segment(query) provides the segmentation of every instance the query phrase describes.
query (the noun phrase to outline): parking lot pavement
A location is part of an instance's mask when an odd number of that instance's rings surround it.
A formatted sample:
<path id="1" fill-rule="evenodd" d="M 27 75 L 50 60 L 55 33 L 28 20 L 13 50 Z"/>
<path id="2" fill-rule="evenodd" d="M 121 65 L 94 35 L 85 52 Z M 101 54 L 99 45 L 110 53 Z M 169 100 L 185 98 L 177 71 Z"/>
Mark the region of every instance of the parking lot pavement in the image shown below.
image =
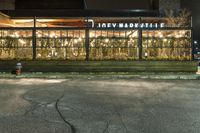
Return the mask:
<path id="1" fill-rule="evenodd" d="M 99 79 L 95 78 L 95 79 L 16 79 L 0 79 L 0 133 L 83 133 L 200 133 L 200 85 L 198 80 L 161 80 L 113 79 Z"/>

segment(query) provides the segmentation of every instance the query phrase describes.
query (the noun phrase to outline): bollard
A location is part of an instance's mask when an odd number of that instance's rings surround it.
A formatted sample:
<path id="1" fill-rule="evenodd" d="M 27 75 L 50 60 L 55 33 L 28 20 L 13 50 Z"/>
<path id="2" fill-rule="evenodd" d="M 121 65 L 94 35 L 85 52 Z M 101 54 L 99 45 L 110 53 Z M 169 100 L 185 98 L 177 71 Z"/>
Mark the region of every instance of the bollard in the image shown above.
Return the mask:
<path id="1" fill-rule="evenodd" d="M 16 75 L 21 75 L 22 71 L 21 68 L 22 70 L 22 65 L 19 61 L 16 65 Z"/>

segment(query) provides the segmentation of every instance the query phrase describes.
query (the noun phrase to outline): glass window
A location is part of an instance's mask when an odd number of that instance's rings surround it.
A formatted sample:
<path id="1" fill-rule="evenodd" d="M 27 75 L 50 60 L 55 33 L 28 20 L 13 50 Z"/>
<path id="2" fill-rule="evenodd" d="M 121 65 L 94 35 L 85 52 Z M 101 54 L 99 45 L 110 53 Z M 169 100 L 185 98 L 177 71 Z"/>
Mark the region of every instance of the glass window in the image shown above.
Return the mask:
<path id="1" fill-rule="evenodd" d="M 192 43 L 191 42 L 191 31 L 189 30 L 155 30 L 153 31 L 149 30 L 145 30 L 147 31 L 143 31 L 143 56 L 145 59 L 162 60 L 191 60 Z"/>
<path id="2" fill-rule="evenodd" d="M 0 59 L 3 60 L 21 59 L 25 59 L 29 60 L 32 59 L 32 31 L 30 30 L 0 30 Z"/>
<path id="3" fill-rule="evenodd" d="M 138 59 L 138 42 L 137 31 L 129 31 L 109 30 L 93 30 L 91 31 L 90 32 L 90 60 L 131 60 Z M 133 35 L 134 33 L 134 37 Z"/>
<path id="4" fill-rule="evenodd" d="M 85 31 L 83 30 L 38 30 L 37 33 L 41 35 L 39 37 L 37 34 L 37 59 L 46 60 L 85 60 L 86 55 L 85 44 Z"/>

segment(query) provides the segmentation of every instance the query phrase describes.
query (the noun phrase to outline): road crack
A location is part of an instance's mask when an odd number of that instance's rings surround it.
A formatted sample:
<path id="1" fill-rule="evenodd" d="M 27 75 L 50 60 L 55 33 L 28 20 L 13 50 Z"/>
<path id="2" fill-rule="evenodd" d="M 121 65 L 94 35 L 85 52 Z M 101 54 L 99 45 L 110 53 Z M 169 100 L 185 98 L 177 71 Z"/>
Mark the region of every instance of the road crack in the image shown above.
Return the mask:
<path id="1" fill-rule="evenodd" d="M 107 120 L 106 125 L 106 126 L 104 130 L 103 129 L 103 133 L 108 133 L 109 123 Z"/>
<path id="2" fill-rule="evenodd" d="M 64 97 L 64 93 L 61 97 L 56 100 L 56 102 L 55 106 L 56 110 L 63 121 L 70 127 L 71 133 L 76 133 L 76 130 L 74 126 L 68 121 L 67 121 L 61 112 L 58 106 L 59 106 L 59 104 L 60 100 Z"/>

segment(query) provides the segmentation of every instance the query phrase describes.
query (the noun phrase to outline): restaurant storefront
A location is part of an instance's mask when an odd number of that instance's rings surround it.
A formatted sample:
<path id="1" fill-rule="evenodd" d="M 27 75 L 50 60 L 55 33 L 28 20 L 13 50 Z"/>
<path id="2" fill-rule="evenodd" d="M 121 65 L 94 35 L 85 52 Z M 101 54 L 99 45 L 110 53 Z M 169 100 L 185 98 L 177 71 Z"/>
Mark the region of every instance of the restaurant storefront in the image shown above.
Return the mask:
<path id="1" fill-rule="evenodd" d="M 0 60 L 89 60 L 93 61 L 112 60 L 123 60 L 121 61 L 131 60 L 193 60 L 192 29 L 190 26 L 178 26 L 170 25 L 166 19 L 167 18 L 147 17 L 89 17 L 91 18 L 83 17 L 77 17 L 71 18 L 17 18 L 5 20 L 4 19 L 0 20 Z"/>

